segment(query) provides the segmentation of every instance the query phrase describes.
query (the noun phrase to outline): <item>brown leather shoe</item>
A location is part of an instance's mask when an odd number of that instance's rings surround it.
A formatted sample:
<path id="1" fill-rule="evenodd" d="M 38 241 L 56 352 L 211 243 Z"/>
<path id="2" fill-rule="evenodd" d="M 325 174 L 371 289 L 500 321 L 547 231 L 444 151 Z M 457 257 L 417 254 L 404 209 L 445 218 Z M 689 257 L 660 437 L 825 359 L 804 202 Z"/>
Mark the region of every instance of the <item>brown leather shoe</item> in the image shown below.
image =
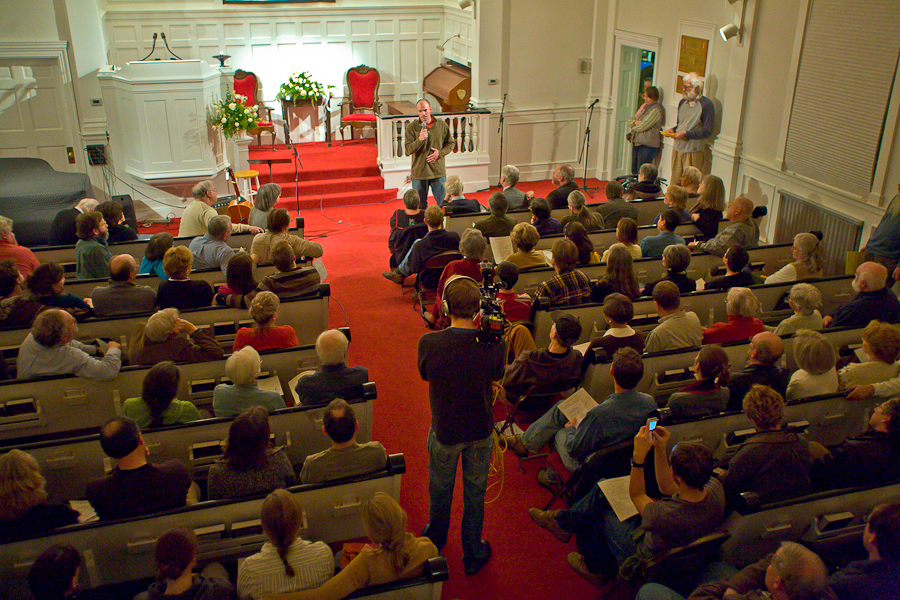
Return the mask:
<path id="1" fill-rule="evenodd" d="M 569 566 L 584 579 L 598 587 L 604 585 L 607 581 L 607 577 L 603 574 L 592 573 L 586 566 L 583 555 L 577 552 L 572 552 L 568 554 L 567 559 Z"/>
<path id="2" fill-rule="evenodd" d="M 391 270 L 382 272 L 383 277 L 399 285 L 402 285 L 405 279 L 405 278 L 402 274 L 395 270 Z"/>
<path id="3" fill-rule="evenodd" d="M 567 543 L 570 541 L 572 534 L 561 527 L 555 518 L 559 512 L 555 510 L 551 511 L 546 511 L 535 508 L 529 508 L 528 513 L 532 520 L 541 527 L 547 530 L 558 540 L 563 543 Z"/>
<path id="4" fill-rule="evenodd" d="M 529 450 L 524 444 L 521 439 L 521 434 L 517 434 L 513 435 L 503 435 L 508 449 L 512 451 L 517 457 L 524 458 L 529 455 Z"/>

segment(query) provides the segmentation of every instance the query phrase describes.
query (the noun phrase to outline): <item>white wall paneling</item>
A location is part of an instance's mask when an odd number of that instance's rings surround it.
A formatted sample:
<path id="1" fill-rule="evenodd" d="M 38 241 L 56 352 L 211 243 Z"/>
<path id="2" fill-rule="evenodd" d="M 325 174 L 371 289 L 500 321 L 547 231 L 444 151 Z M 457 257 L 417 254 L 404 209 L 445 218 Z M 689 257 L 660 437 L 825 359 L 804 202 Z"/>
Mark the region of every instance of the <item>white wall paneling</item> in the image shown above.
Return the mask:
<path id="1" fill-rule="evenodd" d="M 565 163 L 573 165 L 579 178 L 583 172 L 583 165 L 579 161 L 586 116 L 585 109 L 581 107 L 567 107 L 551 110 L 507 111 L 505 118 L 504 154 L 503 163 L 518 166 L 523 181 L 547 179 L 557 165 Z M 499 173 L 499 165 L 492 164 L 491 174 Z M 594 177 L 594 169 L 589 169 L 588 176 Z"/>
<path id="2" fill-rule="evenodd" d="M 445 47 L 443 54 L 446 58 L 467 66 L 472 66 L 476 52 L 477 43 L 475 23 L 472 10 L 447 9 L 444 18 L 444 26 L 442 42 L 458 33 L 459 37 L 449 41 Z"/>

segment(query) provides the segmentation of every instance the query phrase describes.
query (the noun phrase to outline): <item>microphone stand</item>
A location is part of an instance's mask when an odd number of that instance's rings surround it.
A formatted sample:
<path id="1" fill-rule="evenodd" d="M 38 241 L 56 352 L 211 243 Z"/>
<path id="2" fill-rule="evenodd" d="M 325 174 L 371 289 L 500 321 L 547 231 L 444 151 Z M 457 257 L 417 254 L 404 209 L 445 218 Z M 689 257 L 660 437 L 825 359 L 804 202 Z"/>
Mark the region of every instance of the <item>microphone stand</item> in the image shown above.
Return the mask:
<path id="1" fill-rule="evenodd" d="M 163 40 L 165 44 L 165 46 L 169 53 L 178 60 L 183 60 L 173 52 L 171 50 L 168 45 L 165 33 L 163 31 L 160 35 L 160 36 Z"/>
<path id="2" fill-rule="evenodd" d="M 297 217 L 299 219 L 300 206 L 299 199 L 299 174 L 298 163 L 300 168 L 303 168 L 299 156 L 298 152 L 292 140 L 287 115 L 283 115 L 284 119 L 284 129 L 286 142 L 289 146 L 291 148 L 294 159 L 293 161 L 295 173 L 295 194 Z M 282 109 L 286 112 L 287 108 Z"/>
<path id="3" fill-rule="evenodd" d="M 586 187 L 586 175 L 590 144 L 590 134 L 591 132 L 590 125 L 595 104 L 600 100 L 596 99 L 588 106 L 588 115 L 584 139 L 580 156 L 578 161 L 584 159 L 583 166 L 584 166 L 582 187 L 580 188 L 592 198 L 593 198 L 593 194 L 590 192 L 597 192 L 600 187 Z"/>
<path id="4" fill-rule="evenodd" d="M 146 60 L 153 54 L 155 50 L 155 46 L 157 41 L 158 35 L 155 31 L 153 34 L 152 45 L 152 47 L 150 53 L 142 59 L 141 58 L 141 62 Z"/>
<path id="5" fill-rule="evenodd" d="M 500 143 L 499 164 L 501 171 L 500 177 L 502 180 L 503 156 L 504 136 L 503 129 L 505 106 L 508 93 L 504 93 L 500 117 L 499 116 L 498 132 L 500 135 Z M 499 178 L 498 181 L 498 187 L 503 188 Z"/>

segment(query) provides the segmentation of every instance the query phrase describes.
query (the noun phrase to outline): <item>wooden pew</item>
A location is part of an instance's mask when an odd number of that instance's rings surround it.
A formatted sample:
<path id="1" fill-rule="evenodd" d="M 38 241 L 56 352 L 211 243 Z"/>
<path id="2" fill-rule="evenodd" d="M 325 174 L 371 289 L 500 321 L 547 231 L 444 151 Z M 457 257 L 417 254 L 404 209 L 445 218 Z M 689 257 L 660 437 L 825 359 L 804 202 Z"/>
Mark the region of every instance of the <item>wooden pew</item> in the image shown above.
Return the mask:
<path id="1" fill-rule="evenodd" d="M 167 530 L 178 527 L 192 529 L 200 539 L 198 562 L 234 560 L 258 551 L 265 539 L 260 526 L 260 508 L 265 494 L 248 498 L 201 502 L 191 506 L 155 514 L 119 520 L 99 521 L 62 528 L 47 534 L 0 544 L 0 597 L 13 598 L 27 577 L 27 572 L 36 557 L 54 544 L 69 542 L 85 554 L 85 582 L 90 588 L 153 577 L 155 567 L 152 554 L 156 539 Z M 399 499 L 401 476 L 406 470 L 403 454 L 389 455 L 385 471 L 323 484 L 293 486 L 288 490 L 296 495 L 303 509 L 304 523 L 299 534 L 305 539 L 333 543 L 366 536 L 360 517 L 361 505 L 380 491 Z"/>
<path id="2" fill-rule="evenodd" d="M 599 231 L 589 232 L 588 236 L 591 240 L 596 251 L 600 254 L 611 245 L 617 242 L 616 229 L 607 229 Z M 693 223 L 683 223 L 676 226 L 675 233 L 690 241 L 700 233 Z M 539 250 L 550 250 L 556 241 L 565 237 L 562 235 L 542 236 L 535 248 Z M 659 231 L 655 225 L 644 225 L 638 227 L 638 243 L 645 238 L 658 235 Z M 720 231 L 730 223 L 726 219 L 719 222 Z"/>
<path id="3" fill-rule="evenodd" d="M 75 438 L 49 440 L 27 444 L 18 444 L 13 440 L 5 440 L 1 452 L 15 447 L 35 457 L 45 478 L 49 502 L 62 502 L 85 497 L 85 487 L 88 482 L 111 471 L 114 466 L 113 461 L 103 453 L 99 443 L 99 433 Z M 142 434 L 153 462 L 158 463 L 173 459 L 180 460 L 191 468 L 195 479 L 205 479 L 209 467 L 224 454 L 224 443 L 228 438 L 231 418 L 211 418 L 178 425 L 144 430 Z M 273 444 L 282 446 L 298 474 L 306 457 L 331 447 L 331 441 L 322 430 L 325 406 L 297 406 L 271 412 L 269 420 Z M 366 386 L 366 397 L 348 400 L 352 406 L 359 426 L 356 438 L 359 443 L 372 442 L 373 409 L 376 393 L 375 384 L 370 382 Z M 103 422 L 98 421 L 95 429 Z"/>

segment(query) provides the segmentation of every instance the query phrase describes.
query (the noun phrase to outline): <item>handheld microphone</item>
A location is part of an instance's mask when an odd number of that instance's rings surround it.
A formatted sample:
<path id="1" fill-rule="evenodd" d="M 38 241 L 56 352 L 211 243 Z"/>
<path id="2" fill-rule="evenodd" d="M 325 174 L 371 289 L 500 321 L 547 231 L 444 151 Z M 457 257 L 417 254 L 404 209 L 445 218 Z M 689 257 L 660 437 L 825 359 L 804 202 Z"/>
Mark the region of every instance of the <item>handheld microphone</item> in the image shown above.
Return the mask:
<path id="1" fill-rule="evenodd" d="M 152 45 L 150 53 L 142 59 L 140 60 L 142 61 L 146 60 L 148 58 L 152 55 L 155 50 L 155 45 L 157 40 L 158 34 L 154 31 L 152 41 Z"/>
<path id="2" fill-rule="evenodd" d="M 426 130 L 427 126 L 425 122 L 423 120 L 421 123 L 421 128 L 423 131 Z"/>

